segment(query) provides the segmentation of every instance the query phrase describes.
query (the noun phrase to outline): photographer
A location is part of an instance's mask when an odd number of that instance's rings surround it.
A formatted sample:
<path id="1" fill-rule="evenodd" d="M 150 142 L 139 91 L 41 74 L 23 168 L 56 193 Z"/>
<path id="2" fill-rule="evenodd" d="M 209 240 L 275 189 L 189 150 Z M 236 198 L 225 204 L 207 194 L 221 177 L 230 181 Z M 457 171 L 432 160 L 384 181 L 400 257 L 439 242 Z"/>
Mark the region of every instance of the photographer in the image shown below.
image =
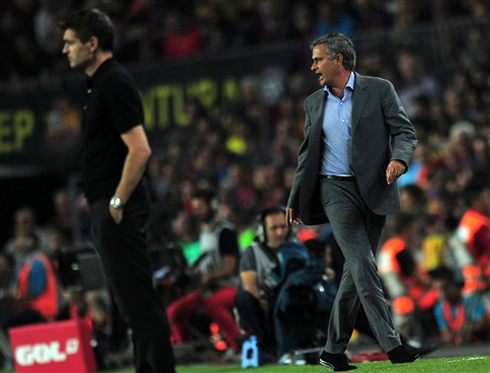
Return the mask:
<path id="1" fill-rule="evenodd" d="M 16 235 L 12 253 L 15 259 L 15 265 L 10 286 L 2 301 L 4 306 L 0 314 L 0 325 L 5 330 L 13 326 L 22 325 L 42 321 L 49 321 L 54 320 L 57 315 L 58 309 L 58 290 L 56 276 L 52 266 L 48 258 L 39 248 L 36 236 L 19 232 Z"/>
<path id="2" fill-rule="evenodd" d="M 280 246 L 289 239 L 290 230 L 286 223 L 284 209 L 277 207 L 272 207 L 264 210 L 259 216 L 256 241 L 244 251 L 240 260 L 240 278 L 242 287 L 235 298 L 235 304 L 239 317 L 240 327 L 248 334 L 252 334 L 257 337 L 258 345 L 262 353 L 274 353 L 275 343 L 273 322 L 271 315 L 273 308 L 273 301 L 271 285 L 268 281 L 274 268 L 279 264 L 277 252 Z"/>
<path id="3" fill-rule="evenodd" d="M 10 360 L 8 330 L 13 327 L 54 320 L 58 312 L 58 287 L 55 273 L 49 260 L 39 247 L 37 237 L 33 234 L 18 230 L 13 241 L 12 250 L 12 256 L 16 259 L 14 264 L 7 256 L 2 262 L 7 270 L 12 270 L 12 276 L 1 281 L 10 280 L 10 286 L 3 290 L 0 302 L 0 327 L 1 339 L 0 348 L 3 359 Z M 0 362 L 7 366 L 11 361 Z"/>
<path id="4" fill-rule="evenodd" d="M 240 333 L 232 315 L 233 299 L 237 291 L 238 280 L 236 274 L 239 250 L 236 230 L 233 224 L 219 215 L 217 202 L 213 192 L 205 189 L 200 189 L 195 192 L 191 200 L 192 209 L 200 224 L 200 237 L 201 255 L 194 265 L 194 274 L 197 283 L 196 290 L 175 301 L 168 306 L 167 311 L 172 333 L 172 338 L 175 343 L 181 343 L 186 342 L 189 317 L 198 307 L 202 306 L 207 314 L 222 330 L 229 345 L 236 354 L 240 351 L 237 341 Z"/>

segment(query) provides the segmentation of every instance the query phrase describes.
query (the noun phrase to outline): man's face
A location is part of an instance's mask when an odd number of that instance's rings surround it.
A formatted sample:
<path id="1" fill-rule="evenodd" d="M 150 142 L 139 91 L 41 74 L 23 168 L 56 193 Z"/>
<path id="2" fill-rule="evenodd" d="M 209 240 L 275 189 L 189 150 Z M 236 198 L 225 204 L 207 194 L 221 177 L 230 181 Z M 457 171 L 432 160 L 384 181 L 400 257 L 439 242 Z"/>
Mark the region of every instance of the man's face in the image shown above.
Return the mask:
<path id="1" fill-rule="evenodd" d="M 311 68 L 314 73 L 318 75 L 318 79 L 321 86 L 332 85 L 333 80 L 338 72 L 338 63 L 337 59 L 330 60 L 327 54 L 325 45 L 321 44 L 314 47 L 312 51 L 312 58 L 313 62 Z"/>
<path id="2" fill-rule="evenodd" d="M 31 235 L 26 235 L 21 232 L 18 232 L 15 237 L 15 247 L 14 245 L 15 254 L 21 257 L 23 257 L 27 255 L 35 249 L 35 244 L 34 240 Z"/>
<path id="3" fill-rule="evenodd" d="M 279 213 L 275 214 L 266 216 L 265 221 L 265 225 L 267 241 L 266 243 L 268 247 L 275 249 L 285 242 L 288 236 L 289 228 L 286 223 L 285 216 L 283 213 Z"/>
<path id="4" fill-rule="evenodd" d="M 69 61 L 70 67 L 76 69 L 85 69 L 90 63 L 94 54 L 92 50 L 91 52 L 92 45 L 91 41 L 84 43 L 78 38 L 76 32 L 72 29 L 66 29 L 63 36 L 64 45 L 63 50 L 63 54 L 66 54 Z"/>
<path id="5" fill-rule="evenodd" d="M 201 221 L 209 221 L 210 216 L 212 215 L 210 209 L 206 200 L 201 198 L 192 198 L 191 201 L 192 210 L 194 215 Z"/>
<path id="6" fill-rule="evenodd" d="M 34 218 L 32 214 L 28 211 L 24 209 L 17 212 L 15 218 L 16 229 L 17 229 L 22 232 L 26 233 L 31 232 L 34 228 Z"/>

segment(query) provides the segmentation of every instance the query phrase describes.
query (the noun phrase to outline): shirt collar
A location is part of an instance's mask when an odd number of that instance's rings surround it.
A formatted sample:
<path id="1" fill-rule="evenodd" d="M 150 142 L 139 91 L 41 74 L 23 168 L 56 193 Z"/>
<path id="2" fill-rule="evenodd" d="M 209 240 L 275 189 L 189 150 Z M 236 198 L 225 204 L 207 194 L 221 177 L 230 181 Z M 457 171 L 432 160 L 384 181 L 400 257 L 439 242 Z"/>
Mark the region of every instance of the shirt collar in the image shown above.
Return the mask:
<path id="1" fill-rule="evenodd" d="M 351 71 L 349 78 L 344 89 L 344 90 L 348 88 L 348 89 L 352 91 L 354 90 L 355 80 L 355 75 L 353 71 Z M 330 88 L 328 86 L 324 86 L 324 92 L 328 94 L 331 94 Z"/>
<path id="2" fill-rule="evenodd" d="M 90 89 L 91 88 L 98 85 L 107 71 L 116 64 L 116 59 L 113 57 L 108 59 L 101 64 L 91 78 L 87 76 L 87 85 Z"/>

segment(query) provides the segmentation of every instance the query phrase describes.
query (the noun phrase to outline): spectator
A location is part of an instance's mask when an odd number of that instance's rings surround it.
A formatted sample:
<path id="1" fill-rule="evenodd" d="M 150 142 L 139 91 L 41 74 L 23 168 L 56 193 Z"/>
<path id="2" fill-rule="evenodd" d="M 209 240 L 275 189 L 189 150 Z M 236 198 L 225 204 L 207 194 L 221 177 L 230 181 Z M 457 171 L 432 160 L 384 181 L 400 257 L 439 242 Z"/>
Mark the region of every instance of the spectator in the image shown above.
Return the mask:
<path id="1" fill-rule="evenodd" d="M 8 302 L 7 301 L 15 265 L 13 257 L 0 251 L 0 314 L 7 308 Z M 7 334 L 0 330 L 0 370 L 5 369 L 12 369 L 13 365 L 11 347 Z"/>
<path id="2" fill-rule="evenodd" d="M 378 259 L 379 272 L 385 288 L 392 303 L 393 322 L 398 331 L 407 338 L 413 339 L 420 343 L 431 336 L 428 323 L 422 324 L 425 320 L 430 319 L 427 315 L 432 315 L 432 310 L 437 300 L 436 290 L 432 288 L 428 274 L 418 265 L 410 251 L 413 247 L 416 234 L 414 230 L 416 226 L 413 216 L 405 214 L 395 216 L 395 222 L 393 226 L 393 236 L 382 245 Z"/>
<path id="3" fill-rule="evenodd" d="M 473 294 L 482 291 L 488 292 L 490 289 L 489 285 L 490 271 L 490 221 L 489 217 L 490 211 L 490 191 L 487 186 L 481 187 L 476 186 L 466 192 L 467 198 L 467 208 L 459 223 L 458 227 L 450 242 L 451 254 L 454 262 L 451 264 L 460 270 L 464 279 L 464 286 L 463 290 L 464 294 Z"/>
<path id="4" fill-rule="evenodd" d="M 326 252 L 324 244 L 320 241 L 312 240 L 307 241 L 304 246 L 296 242 L 285 220 L 285 212 L 283 208 L 273 206 L 263 210 L 259 215 L 255 242 L 244 251 L 240 261 L 240 275 L 242 287 L 234 299 L 242 330 L 248 335 L 255 335 L 258 342 L 260 364 L 271 361 L 274 354 L 281 356 L 296 349 L 313 347 L 323 342 L 329 312 L 332 306 L 336 290 L 325 276 L 333 274 L 325 262 Z"/>
<path id="5" fill-rule="evenodd" d="M 175 41 L 182 44 L 170 43 L 177 49 L 193 55 L 224 50 L 235 47 L 258 45 L 288 39 L 310 38 L 316 25 L 313 12 L 316 4 L 310 1 L 303 4 L 292 1 L 242 1 L 235 3 L 185 1 L 182 5 L 171 5 L 158 2 L 136 0 L 132 1 L 103 2 L 98 4 L 113 17 L 117 26 L 117 49 L 123 62 L 149 62 L 162 53 L 162 32 L 171 30 Z M 2 19 L 0 26 L 3 37 L 1 45 L 7 52 L 2 66 L 0 78 L 5 81 L 10 80 L 22 84 L 22 80 L 28 76 L 48 78 L 65 67 L 63 61 L 54 53 L 58 42 L 53 35 L 58 31 L 53 29 L 53 20 L 61 18 L 73 11 L 74 4 L 66 3 L 60 4 L 52 0 L 45 0 L 36 2 L 14 1 L 2 3 Z M 358 0 L 351 2 L 337 1 L 321 2 L 317 10 L 319 28 L 330 28 L 350 34 L 393 26 L 399 27 L 406 40 L 406 28 L 422 21 L 452 22 L 463 17 L 473 17 L 476 21 L 488 13 L 487 5 L 481 1 L 474 1 L 467 4 L 447 4 L 438 2 L 423 5 L 407 1 L 375 1 Z M 485 44 L 485 34 L 474 26 L 466 31 L 467 39 L 461 41 L 461 48 L 466 51 L 460 55 L 461 65 L 470 68 L 475 64 L 485 65 L 488 49 Z M 20 30 L 22 24 L 22 37 L 32 41 L 36 40 L 40 50 L 32 53 L 36 48 L 20 50 L 20 57 L 15 50 L 13 41 Z M 451 65 L 455 46 L 454 40 L 444 40 L 445 35 L 438 35 L 437 39 L 444 56 Z M 42 69 L 32 66 L 27 70 L 14 62 L 36 54 L 45 60 Z M 185 17 L 187 26 L 179 20 L 161 21 L 169 14 L 180 14 Z M 33 67 L 38 71 L 32 75 Z"/>
<path id="6" fill-rule="evenodd" d="M 202 35 L 203 52 L 208 53 L 214 53 L 222 51 L 229 48 L 234 30 L 233 29 L 233 25 L 228 18 L 226 12 L 226 4 L 210 3 L 201 3 L 196 6 L 196 16 L 201 37 Z"/>
<path id="7" fill-rule="evenodd" d="M 273 304 L 273 287 L 270 282 L 272 270 L 279 264 L 277 253 L 280 246 L 290 238 L 290 231 L 284 219 L 285 214 L 283 209 L 276 207 L 272 207 L 262 211 L 259 216 L 255 242 L 245 250 L 240 260 L 240 272 L 241 288 L 235 297 L 235 305 L 237 309 L 241 329 L 248 335 L 256 335 L 259 348 L 263 353 L 275 353 L 274 323 L 272 318 Z"/>
<path id="8" fill-rule="evenodd" d="M 260 24 L 258 30 L 260 44 L 269 44 L 273 42 L 286 39 L 287 33 L 287 24 L 284 20 L 284 12 L 286 3 L 270 0 L 262 0 L 257 2 L 260 19 Z"/>
<path id="9" fill-rule="evenodd" d="M 477 294 L 470 296 L 463 296 L 461 287 L 451 278 L 437 280 L 440 295 L 440 299 L 435 306 L 434 313 L 442 338 L 445 344 L 452 345 L 461 345 L 469 343 L 484 342 L 490 340 L 490 323 L 481 297 Z"/>
<path id="10" fill-rule="evenodd" d="M 39 247 L 43 250 L 45 249 L 48 243 L 48 240 L 44 231 L 37 225 L 36 218 L 35 214 L 33 209 L 29 207 L 21 207 L 15 211 L 14 220 L 14 237 L 7 241 L 4 250 L 7 254 L 15 255 L 15 245 L 17 244 L 16 240 L 19 235 L 27 237 L 36 237 Z"/>
<path id="11" fill-rule="evenodd" d="M 12 327 L 55 320 L 58 313 L 58 288 L 55 272 L 48 258 L 40 249 L 36 236 L 17 232 L 13 246 L 12 254 L 15 259 L 15 266 L 10 287 L 7 293 L 1 298 L 0 317 L 0 333 L 2 333 L 2 341 L 8 341 L 8 330 Z M 5 347 L 2 342 L 2 355 Z"/>
<path id="12" fill-rule="evenodd" d="M 423 21 L 428 19 L 430 16 L 427 7 L 429 5 L 422 2 L 415 2 L 407 0 L 400 0 L 392 4 L 388 4 L 388 9 L 393 13 L 392 16 L 394 20 L 394 26 L 395 30 L 402 31 L 407 27 L 413 25 L 417 22 Z"/>
<path id="13" fill-rule="evenodd" d="M 7 294 L 11 280 L 12 275 L 14 270 L 14 262 L 13 257 L 5 253 L 0 252 L 0 299 L 3 299 L 6 294 Z"/>
<path id="14" fill-rule="evenodd" d="M 163 47 L 162 56 L 167 59 L 178 58 L 186 58 L 200 53 L 202 48 L 199 32 L 195 26 L 181 13 L 177 9 L 169 12 L 165 15 L 166 19 L 166 33 L 163 39 L 162 45 Z"/>
<path id="15" fill-rule="evenodd" d="M 238 279 L 237 272 L 239 249 L 236 229 L 230 222 L 222 218 L 218 213 L 218 202 L 212 190 L 199 189 L 194 192 L 191 202 L 194 213 L 200 224 L 200 234 L 201 256 L 194 264 L 193 269 L 197 283 L 195 290 L 170 304 L 167 309 L 168 316 L 172 332 L 172 338 L 175 343 L 182 343 L 188 340 L 188 327 L 189 317 L 199 306 L 203 307 L 207 315 L 215 322 L 224 333 L 228 344 L 235 353 L 239 352 L 238 340 L 240 332 L 232 316 L 233 299 L 237 292 Z"/>
<path id="16" fill-rule="evenodd" d="M 422 61 L 410 49 L 401 49 L 396 55 L 397 65 L 400 76 L 400 80 L 398 89 L 401 101 L 406 109 L 409 116 L 413 115 L 413 104 L 416 97 L 423 95 L 433 98 L 437 98 L 439 91 L 439 87 L 437 81 L 424 71 Z"/>
<path id="17" fill-rule="evenodd" d="M 308 40 L 311 36 L 313 28 L 312 11 L 309 5 L 305 3 L 301 2 L 294 2 L 292 5 L 290 20 L 290 24 L 288 30 L 288 35 L 287 33 L 289 39 L 301 39 Z"/>
<path id="18" fill-rule="evenodd" d="M 348 36 L 352 36 L 355 28 L 355 21 L 352 15 L 351 15 L 344 2 L 340 0 L 326 1 L 328 0 L 322 0 L 316 3 L 316 18 L 313 35 L 313 38 L 333 32 L 339 32 Z"/>
<path id="19" fill-rule="evenodd" d="M 63 236 L 67 241 L 70 244 L 77 240 L 81 242 L 88 240 L 90 236 L 91 222 L 89 212 L 83 196 L 77 197 L 75 196 L 71 197 L 67 189 L 58 189 L 53 195 L 53 201 L 55 212 L 55 216 L 51 225 L 56 225 L 58 229 L 60 229 Z"/>
<path id="20" fill-rule="evenodd" d="M 61 39 L 60 31 L 56 21 L 59 14 L 66 12 L 68 7 L 66 3 L 62 5 L 52 0 L 42 0 L 39 7 L 36 11 L 33 24 L 36 41 L 41 51 L 47 54 L 51 57 L 58 53 L 58 52 L 61 47 L 60 39 Z"/>
<path id="21" fill-rule="evenodd" d="M 414 185 L 422 186 L 426 181 L 427 175 L 428 169 L 427 171 L 428 150 L 426 144 L 421 144 L 415 149 L 410 169 L 408 170 L 406 174 L 402 175 L 399 180 L 399 187 L 403 188 L 409 185 Z"/>
<path id="22" fill-rule="evenodd" d="M 486 173 L 490 175 L 490 143 L 486 137 L 482 134 L 478 134 L 473 138 L 472 145 L 472 150 L 475 160 L 476 164 L 486 168 Z"/>
<path id="23" fill-rule="evenodd" d="M 354 12 L 356 28 L 356 31 L 363 31 L 372 30 L 378 27 L 388 27 L 392 25 L 392 20 L 383 8 L 383 3 L 378 1 L 373 2 L 368 0 L 355 0 L 353 3 Z"/>
<path id="24" fill-rule="evenodd" d="M 331 266 L 332 262 L 330 254 L 330 247 L 318 238 L 304 240 L 303 245 L 290 241 L 283 244 L 279 251 L 279 260 L 281 271 L 274 270 L 275 274 L 279 272 L 283 275 L 277 294 L 274 312 L 274 317 L 276 328 L 276 338 L 279 342 L 278 347 L 280 355 L 296 350 L 317 347 L 324 344 L 328 326 L 328 322 L 338 287 L 334 280 L 335 273 Z"/>
<path id="25" fill-rule="evenodd" d="M 408 184 L 400 189 L 400 194 L 402 209 L 404 213 L 412 214 L 416 214 L 424 211 L 426 203 L 426 197 L 423 189 L 419 186 L 415 184 Z"/>

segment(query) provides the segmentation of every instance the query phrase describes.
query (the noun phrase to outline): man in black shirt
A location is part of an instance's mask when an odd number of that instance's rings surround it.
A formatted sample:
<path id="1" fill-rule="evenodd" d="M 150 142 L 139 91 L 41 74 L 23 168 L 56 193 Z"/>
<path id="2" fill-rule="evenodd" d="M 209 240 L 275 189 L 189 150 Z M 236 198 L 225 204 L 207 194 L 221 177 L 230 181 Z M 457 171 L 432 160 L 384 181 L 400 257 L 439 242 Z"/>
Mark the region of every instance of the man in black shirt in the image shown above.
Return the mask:
<path id="1" fill-rule="evenodd" d="M 88 87 L 83 112 L 82 135 L 82 168 L 85 193 L 90 206 L 96 246 L 118 307 L 133 331 L 136 372 L 175 373 L 175 364 L 169 337 L 169 327 L 163 307 L 153 286 L 149 259 L 147 251 L 146 228 L 149 204 L 144 173 L 151 151 L 143 126 L 143 113 L 141 97 L 135 83 L 126 70 L 117 63 L 113 56 L 114 27 L 108 16 L 96 9 L 78 11 L 61 25 L 64 43 L 63 53 L 67 55 L 71 67 L 83 70 L 87 76 Z"/>

